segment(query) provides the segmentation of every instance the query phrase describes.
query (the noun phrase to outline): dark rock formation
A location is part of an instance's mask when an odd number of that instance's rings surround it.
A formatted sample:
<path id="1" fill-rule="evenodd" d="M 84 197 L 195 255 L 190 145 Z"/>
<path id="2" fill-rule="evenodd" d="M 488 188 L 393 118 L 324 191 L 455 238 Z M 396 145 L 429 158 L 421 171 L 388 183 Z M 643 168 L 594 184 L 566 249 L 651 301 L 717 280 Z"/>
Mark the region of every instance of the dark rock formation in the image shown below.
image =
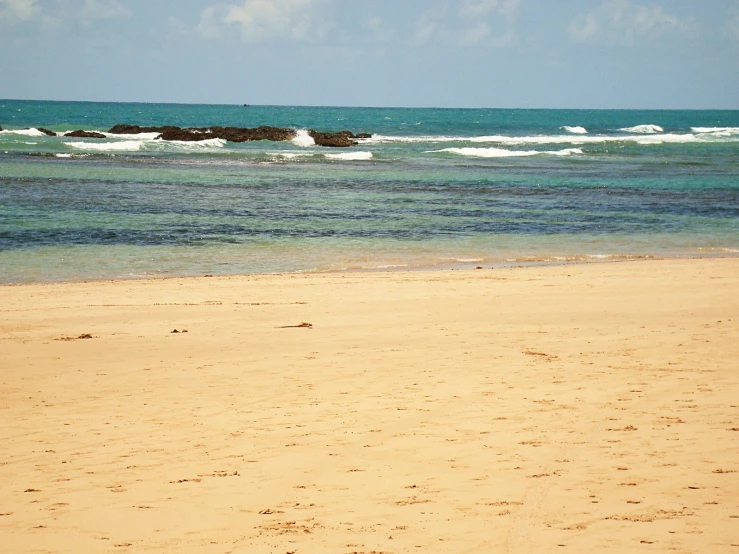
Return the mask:
<path id="1" fill-rule="evenodd" d="M 165 140 L 198 141 L 217 138 L 233 142 L 244 142 L 264 140 L 277 141 L 285 141 L 293 139 L 297 133 L 292 129 L 263 126 L 257 128 L 215 127 L 207 128 L 171 128 L 162 131 L 158 138 Z"/>
<path id="2" fill-rule="evenodd" d="M 0 131 L 2 131 L 3 130 L 1 125 L 0 127 Z"/>
<path id="3" fill-rule="evenodd" d="M 48 136 L 57 136 L 57 134 L 53 131 L 40 127 L 36 129 Z"/>
<path id="4" fill-rule="evenodd" d="M 351 139 L 355 136 L 349 131 L 343 131 L 335 133 L 317 132 L 313 130 L 309 130 L 308 133 L 313 139 L 316 145 L 320 146 L 335 147 L 347 147 L 356 145 L 359 143 Z"/>
<path id="5" fill-rule="evenodd" d="M 295 130 L 287 128 L 280 128 L 268 126 L 261 126 L 256 128 L 216 127 L 209 128 L 215 137 L 234 142 L 244 142 L 261 140 L 280 141 L 285 141 L 292 140 L 297 134 Z"/>
<path id="6" fill-rule="evenodd" d="M 288 141 L 293 139 L 298 135 L 294 129 L 262 126 L 256 128 L 222 127 L 218 126 L 202 128 L 182 128 L 175 126 L 149 127 L 143 127 L 136 125 L 120 124 L 109 129 L 109 133 L 120 134 L 159 133 L 158 139 L 184 141 L 199 141 L 217 138 L 233 142 L 244 142 L 265 140 L 276 141 Z M 341 147 L 347 147 L 357 145 L 355 138 L 371 138 L 370 134 L 364 133 L 356 135 L 349 131 L 341 131 L 336 133 L 320 132 L 309 130 L 309 134 L 318 146 Z"/>
<path id="7" fill-rule="evenodd" d="M 359 133 L 355 135 L 354 138 L 361 139 L 367 139 L 372 138 L 372 135 L 369 133 Z"/>
<path id="8" fill-rule="evenodd" d="M 80 130 L 76 130 L 64 134 L 65 137 L 84 138 L 106 138 L 106 136 L 100 133 L 96 132 Z"/>
<path id="9" fill-rule="evenodd" d="M 158 135 L 157 139 L 167 140 L 188 141 L 200 141 L 215 138 L 217 138 L 208 133 L 197 132 L 189 129 L 173 128 L 165 130 Z M 149 133 L 154 131 L 145 131 Z"/>
<path id="10" fill-rule="evenodd" d="M 171 130 L 176 130 L 181 128 L 174 126 L 148 127 L 142 127 L 137 125 L 119 124 L 109 129 L 108 133 L 119 134 L 129 134 L 152 133 L 154 132 L 159 133 L 165 132 Z"/>

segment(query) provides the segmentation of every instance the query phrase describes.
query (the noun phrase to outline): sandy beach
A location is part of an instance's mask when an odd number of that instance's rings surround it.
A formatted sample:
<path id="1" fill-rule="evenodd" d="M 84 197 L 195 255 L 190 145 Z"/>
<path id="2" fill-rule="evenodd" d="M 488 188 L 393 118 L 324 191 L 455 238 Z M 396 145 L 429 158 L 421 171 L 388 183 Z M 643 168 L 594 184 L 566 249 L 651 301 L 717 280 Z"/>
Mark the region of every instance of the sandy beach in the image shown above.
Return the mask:
<path id="1" fill-rule="evenodd" d="M 457 271 L 209 277 L 0 286 L 0 546 L 7 553 L 80 552 L 402 553 L 583 552 L 739 552 L 739 259 L 653 261 Z"/>

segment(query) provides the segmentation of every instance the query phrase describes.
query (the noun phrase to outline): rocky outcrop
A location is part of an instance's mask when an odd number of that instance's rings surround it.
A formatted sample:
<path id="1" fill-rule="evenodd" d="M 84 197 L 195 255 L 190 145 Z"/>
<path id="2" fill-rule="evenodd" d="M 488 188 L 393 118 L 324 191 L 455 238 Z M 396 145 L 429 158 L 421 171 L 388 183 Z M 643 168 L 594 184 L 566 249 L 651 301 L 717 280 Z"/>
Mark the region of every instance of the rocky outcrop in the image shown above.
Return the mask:
<path id="1" fill-rule="evenodd" d="M 199 141 L 217 138 L 233 142 L 244 142 L 264 140 L 277 141 L 286 141 L 295 138 L 296 132 L 292 129 L 271 127 L 267 126 L 261 126 L 256 128 L 219 127 L 201 128 L 174 128 L 164 129 L 157 138 L 165 140 L 194 141 Z"/>
<path id="2" fill-rule="evenodd" d="M 80 130 L 76 130 L 64 134 L 65 137 L 82 138 L 96 138 L 98 139 L 107 137 L 105 135 L 97 132 Z"/>
<path id="3" fill-rule="evenodd" d="M 356 140 L 352 140 L 355 134 L 350 131 L 340 131 L 337 133 L 320 133 L 311 129 L 307 132 L 313 139 L 317 146 L 329 146 L 333 148 L 341 148 L 349 146 L 355 146 L 359 144 Z"/>
<path id="4" fill-rule="evenodd" d="M 209 133 L 205 133 L 198 131 L 188 129 L 172 128 L 160 132 L 160 134 L 155 138 L 164 140 L 189 141 L 199 141 L 211 139 L 215 137 Z M 144 131 L 147 132 L 156 132 L 154 131 Z"/>
<path id="5" fill-rule="evenodd" d="M 233 142 L 243 142 L 263 140 L 278 141 L 289 141 L 296 137 L 297 133 L 294 129 L 273 127 L 269 126 L 261 126 L 256 128 L 214 127 L 210 129 L 217 138 L 221 138 Z"/>
<path id="6" fill-rule="evenodd" d="M 57 136 L 56 132 L 46 129 L 42 127 L 37 128 L 37 130 L 48 136 Z"/>
<path id="7" fill-rule="evenodd" d="M 179 130 L 181 127 L 173 126 L 143 127 L 136 125 L 120 124 L 112 127 L 108 132 L 115 134 L 129 134 L 152 133 L 162 133 L 171 130 Z"/>
<path id="8" fill-rule="evenodd" d="M 109 129 L 110 133 L 123 134 L 159 133 L 157 139 L 190 142 L 207 140 L 216 138 L 232 142 L 245 142 L 266 140 L 273 141 L 288 141 L 293 139 L 298 135 L 294 129 L 268 126 L 261 126 L 256 128 L 222 127 L 218 126 L 202 128 L 182 128 L 175 126 L 149 127 L 143 127 L 136 125 L 120 124 Z M 342 131 L 334 133 L 309 130 L 308 132 L 318 146 L 339 147 L 347 147 L 357 145 L 356 138 L 371 138 L 370 134 L 364 133 L 356 135 L 349 131 Z"/>

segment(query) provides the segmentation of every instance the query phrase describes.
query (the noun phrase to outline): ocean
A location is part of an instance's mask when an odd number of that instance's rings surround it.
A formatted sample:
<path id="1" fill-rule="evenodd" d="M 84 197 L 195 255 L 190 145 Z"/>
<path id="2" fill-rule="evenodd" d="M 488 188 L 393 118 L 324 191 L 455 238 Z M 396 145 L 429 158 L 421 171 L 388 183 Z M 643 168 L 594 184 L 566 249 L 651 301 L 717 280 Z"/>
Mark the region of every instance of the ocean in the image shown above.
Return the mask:
<path id="1" fill-rule="evenodd" d="M 552 110 L 367 108 L 59 102 L 0 100 L 0 283 L 186 275 L 462 268 L 679 257 L 735 256 L 739 255 L 739 111 Z M 116 135 L 107 132 L 115 124 L 194 127 L 270 125 L 298 130 L 294 141 L 234 143 L 219 139 L 191 142 L 156 140 L 156 133 Z M 314 146 L 306 130 L 370 133 L 349 149 Z M 102 132 L 106 138 L 73 138 L 60 135 L 75 129 Z M 58 136 L 46 136 L 38 128 L 53 130 Z"/>

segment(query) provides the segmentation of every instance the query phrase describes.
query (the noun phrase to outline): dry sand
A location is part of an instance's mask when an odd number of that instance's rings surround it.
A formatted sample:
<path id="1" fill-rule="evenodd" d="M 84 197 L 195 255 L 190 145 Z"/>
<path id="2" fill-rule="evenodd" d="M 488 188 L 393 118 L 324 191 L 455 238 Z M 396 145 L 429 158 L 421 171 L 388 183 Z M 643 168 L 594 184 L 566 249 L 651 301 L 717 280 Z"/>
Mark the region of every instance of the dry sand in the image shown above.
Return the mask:
<path id="1" fill-rule="evenodd" d="M 739 552 L 739 259 L 658 261 L 495 270 L 197 278 L 9 286 L 0 287 L 0 551 L 11 553 L 52 552 L 444 553 L 541 552 Z"/>

